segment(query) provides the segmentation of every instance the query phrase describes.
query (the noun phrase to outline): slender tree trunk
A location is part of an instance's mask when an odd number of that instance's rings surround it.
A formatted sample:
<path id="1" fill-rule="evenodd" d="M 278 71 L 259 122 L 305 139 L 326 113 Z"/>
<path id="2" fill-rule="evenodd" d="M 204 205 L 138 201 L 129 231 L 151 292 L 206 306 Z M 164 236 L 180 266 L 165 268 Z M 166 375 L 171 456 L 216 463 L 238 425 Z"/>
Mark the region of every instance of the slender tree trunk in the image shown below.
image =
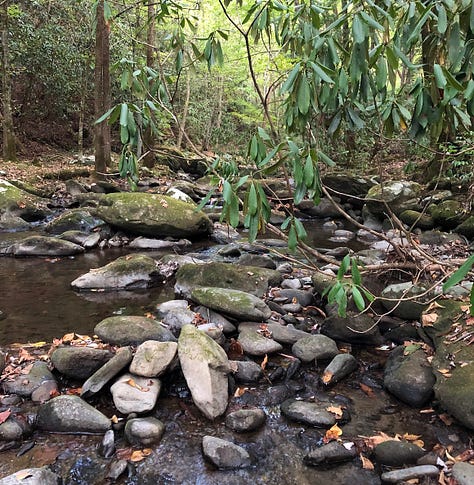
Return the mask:
<path id="1" fill-rule="evenodd" d="M 2 22 L 2 40 L 3 58 L 2 81 L 3 97 L 2 101 L 3 107 L 3 119 L 2 123 L 3 133 L 3 156 L 4 160 L 14 161 L 17 159 L 16 146 L 16 140 L 14 130 L 11 106 L 11 81 L 10 70 L 8 28 L 8 8 L 9 2 L 5 0 L 3 3 L 1 12 Z"/>
<path id="2" fill-rule="evenodd" d="M 96 119 L 103 115 L 110 107 L 110 68 L 109 37 L 110 33 L 109 26 L 104 17 L 104 0 L 99 0 L 97 7 L 96 37 L 95 56 L 95 91 L 94 95 L 95 115 Z M 105 122 L 95 125 L 95 135 L 94 139 L 95 155 L 95 168 L 97 178 L 101 178 L 105 174 L 110 163 L 111 156 L 110 133 L 110 126 Z"/>
<path id="3" fill-rule="evenodd" d="M 177 148 L 181 148 L 182 143 L 185 132 L 185 127 L 189 108 L 190 96 L 190 76 L 189 69 L 186 73 L 186 88 L 185 99 L 182 113 L 181 117 L 181 121 L 179 124 L 179 131 L 177 141 Z"/>
<path id="4" fill-rule="evenodd" d="M 156 39 L 155 30 L 155 5 L 151 2 L 148 6 L 148 22 L 147 37 L 146 60 L 147 67 L 153 68 L 155 63 L 155 43 Z M 144 149 L 146 153 L 143 159 L 143 163 L 145 167 L 152 169 L 155 163 L 155 156 L 153 152 L 154 136 L 151 127 L 147 127 L 143 134 L 143 141 Z"/>

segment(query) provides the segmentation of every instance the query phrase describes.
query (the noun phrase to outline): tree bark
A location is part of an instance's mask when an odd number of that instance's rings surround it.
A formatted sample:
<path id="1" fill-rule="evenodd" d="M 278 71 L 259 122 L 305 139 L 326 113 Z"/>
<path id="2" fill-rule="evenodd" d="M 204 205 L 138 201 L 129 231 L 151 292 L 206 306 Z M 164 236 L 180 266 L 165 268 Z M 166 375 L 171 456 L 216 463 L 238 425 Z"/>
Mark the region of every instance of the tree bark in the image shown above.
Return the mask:
<path id="1" fill-rule="evenodd" d="M 103 115 L 110 107 L 110 62 L 109 41 L 110 31 L 109 26 L 104 17 L 104 0 L 100 0 L 97 5 L 96 39 L 95 52 L 95 86 L 94 99 L 95 115 L 96 119 Z M 94 136 L 95 160 L 95 169 L 97 178 L 102 178 L 110 164 L 111 156 L 110 125 L 106 121 L 95 125 Z"/>
<path id="2" fill-rule="evenodd" d="M 179 131 L 177 141 L 177 148 L 181 148 L 182 143 L 185 132 L 185 127 L 189 108 L 190 96 L 190 76 L 189 69 L 186 73 L 186 88 L 184 104 L 180 122 L 179 125 Z"/>
<path id="3" fill-rule="evenodd" d="M 2 122 L 3 134 L 3 157 L 5 161 L 16 161 L 17 157 L 16 148 L 16 139 L 14 129 L 11 105 L 11 79 L 10 70 L 9 47 L 8 10 L 9 1 L 5 0 L 2 5 L 1 15 L 2 19 L 2 46 L 3 54 L 2 83 L 3 97 L 2 101 L 3 107 L 3 118 Z"/>
<path id="4" fill-rule="evenodd" d="M 155 4 L 151 3 L 148 6 L 148 24 L 147 35 L 146 58 L 146 63 L 147 67 L 153 68 L 155 63 L 155 42 L 156 38 L 155 33 Z M 147 127 L 143 134 L 143 143 L 145 151 L 145 154 L 143 158 L 143 165 L 151 170 L 154 167 L 155 161 L 155 155 L 153 151 L 154 137 L 151 127 Z"/>

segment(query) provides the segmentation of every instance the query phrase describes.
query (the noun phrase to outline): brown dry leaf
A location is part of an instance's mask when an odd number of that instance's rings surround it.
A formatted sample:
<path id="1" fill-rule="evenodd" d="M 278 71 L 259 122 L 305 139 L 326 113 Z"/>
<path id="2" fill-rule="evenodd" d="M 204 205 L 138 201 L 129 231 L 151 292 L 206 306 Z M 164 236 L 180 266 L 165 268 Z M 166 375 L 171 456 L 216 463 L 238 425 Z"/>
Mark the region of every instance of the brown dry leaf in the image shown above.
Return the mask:
<path id="1" fill-rule="evenodd" d="M 377 433 L 379 434 L 373 436 L 367 437 L 362 436 L 367 447 L 372 448 L 383 442 L 393 440 L 399 441 L 398 439 L 390 436 L 382 432 Z"/>
<path id="2" fill-rule="evenodd" d="M 336 425 L 333 425 L 330 429 L 326 431 L 323 441 L 325 443 L 329 443 L 330 441 L 337 440 L 343 433 L 341 429 Z"/>
<path id="3" fill-rule="evenodd" d="M 35 360 L 35 357 L 31 355 L 28 351 L 22 348 L 19 352 L 19 363 L 23 363 L 23 362 Z"/>
<path id="4" fill-rule="evenodd" d="M 323 374 L 321 379 L 323 383 L 327 385 L 328 384 L 330 383 L 333 377 L 333 373 L 328 371 L 325 371 Z"/>
<path id="5" fill-rule="evenodd" d="M 474 458 L 474 450 L 472 449 L 466 449 L 465 451 L 458 455 L 454 457 L 454 460 L 457 462 L 466 462 Z"/>
<path id="6" fill-rule="evenodd" d="M 133 462 L 137 462 L 141 461 L 147 457 L 152 453 L 152 450 L 147 448 L 147 449 L 133 451 L 129 459 L 129 460 Z"/>
<path id="7" fill-rule="evenodd" d="M 474 317 L 470 317 L 466 319 L 466 322 L 465 322 L 467 326 L 469 326 L 474 325 Z"/>
<path id="8" fill-rule="evenodd" d="M 26 470 L 23 470 L 16 472 L 14 475 L 17 480 L 20 481 L 30 477 L 32 477 L 32 473 L 30 471 Z"/>
<path id="9" fill-rule="evenodd" d="M 235 360 L 235 358 L 237 358 L 243 355 L 243 349 L 240 343 L 236 340 L 232 338 L 230 340 L 228 355 L 231 360 Z"/>
<path id="10" fill-rule="evenodd" d="M 237 387 L 237 388 L 234 393 L 234 397 L 240 397 L 249 389 L 246 387 Z"/>
<path id="11" fill-rule="evenodd" d="M 19 373 L 25 375 L 29 374 L 33 366 L 33 363 L 28 364 L 28 365 L 21 369 Z"/>
<path id="12" fill-rule="evenodd" d="M 262 370 L 265 370 L 266 366 L 268 362 L 268 356 L 266 353 L 265 356 L 261 364 L 261 366 L 260 364 Z"/>
<path id="13" fill-rule="evenodd" d="M 443 375 L 443 376 L 447 378 L 452 376 L 451 371 L 448 369 L 437 369 L 437 371 Z"/>
<path id="14" fill-rule="evenodd" d="M 149 388 L 145 387 L 143 387 L 138 384 L 131 378 L 124 382 L 127 384 L 137 389 L 142 392 L 149 392 Z"/>
<path id="15" fill-rule="evenodd" d="M 370 397 L 374 397 L 374 392 L 372 388 L 362 383 L 360 383 L 360 387 L 361 389 L 366 395 Z"/>
<path id="16" fill-rule="evenodd" d="M 441 413 L 443 414 L 439 414 L 438 417 L 446 426 L 448 426 L 452 425 L 453 421 L 453 418 L 449 415 L 445 413 Z"/>
<path id="17" fill-rule="evenodd" d="M 341 406 L 329 406 L 325 409 L 329 412 L 335 415 L 336 419 L 340 419 L 341 418 L 343 414 L 343 410 Z"/>
<path id="18" fill-rule="evenodd" d="M 372 462 L 367 458 L 363 455 L 361 454 L 359 455 L 362 463 L 362 468 L 368 470 L 374 470 L 374 466 Z"/>
<path id="19" fill-rule="evenodd" d="M 116 452 L 116 458 L 119 460 L 129 460 L 132 454 L 133 450 L 131 447 L 127 447 L 129 448 L 125 448 L 117 449 Z"/>
<path id="20" fill-rule="evenodd" d="M 52 389 L 49 394 L 50 396 L 50 398 L 56 397 L 60 395 L 60 392 L 56 389 Z"/>
<path id="21" fill-rule="evenodd" d="M 4 423 L 8 418 L 11 414 L 11 410 L 9 408 L 8 410 L 1 412 L 0 413 L 0 424 Z"/>
<path id="22" fill-rule="evenodd" d="M 428 409 L 423 409 L 418 412 L 421 414 L 430 414 L 435 412 L 436 411 L 432 408 L 426 408 Z"/>
<path id="23" fill-rule="evenodd" d="M 160 203 L 163 206 L 161 207 L 167 208 L 168 206 L 168 202 L 166 200 L 162 199 L 161 198 Z"/>
<path id="24" fill-rule="evenodd" d="M 82 387 L 78 387 L 80 388 L 70 388 L 66 390 L 66 394 L 69 395 L 76 395 L 80 396 L 82 392 Z"/>
<path id="25" fill-rule="evenodd" d="M 424 327 L 428 326 L 432 326 L 437 320 L 438 319 L 438 315 L 436 313 L 432 313 L 426 314 L 427 313 L 423 314 L 421 318 L 422 322 L 422 326 Z"/>
<path id="26" fill-rule="evenodd" d="M 110 418 L 112 423 L 114 424 L 118 424 L 119 421 L 117 416 L 115 415 L 114 415 Z"/>
<path id="27" fill-rule="evenodd" d="M 67 333 L 69 334 L 65 334 L 62 338 L 63 343 L 70 342 L 75 339 L 75 333 Z"/>

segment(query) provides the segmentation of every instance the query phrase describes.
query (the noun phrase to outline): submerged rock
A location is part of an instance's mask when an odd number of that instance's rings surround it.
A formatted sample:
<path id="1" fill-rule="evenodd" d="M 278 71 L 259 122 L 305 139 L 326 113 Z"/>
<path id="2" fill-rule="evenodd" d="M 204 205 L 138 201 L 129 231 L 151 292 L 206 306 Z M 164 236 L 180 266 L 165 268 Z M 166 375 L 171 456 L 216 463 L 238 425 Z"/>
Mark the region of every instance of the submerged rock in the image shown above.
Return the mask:
<path id="1" fill-rule="evenodd" d="M 265 412 L 261 409 L 243 409 L 227 414 L 225 422 L 226 426 L 235 431 L 240 432 L 246 432 L 253 431 L 261 427 L 265 423 L 266 417 Z"/>
<path id="2" fill-rule="evenodd" d="M 114 261 L 102 267 L 92 269 L 87 273 L 76 278 L 71 284 L 72 288 L 79 290 L 94 290 L 98 289 L 111 290 L 129 290 L 152 287 L 163 281 L 163 277 L 160 275 L 158 264 L 153 258 L 140 254 L 121 256 Z"/>
<path id="3" fill-rule="evenodd" d="M 51 432 L 90 433 L 103 433 L 111 428 L 111 421 L 99 411 L 94 408 L 77 396 L 61 395 L 41 405 L 38 412 L 37 425 L 38 429 Z"/>
<path id="4" fill-rule="evenodd" d="M 312 426 L 324 428 L 328 428 L 332 426 L 336 423 L 336 419 L 333 414 L 326 410 L 327 404 L 322 404 L 311 402 L 307 402 L 294 399 L 289 399 L 281 404 L 281 411 L 287 418 Z"/>
<path id="5" fill-rule="evenodd" d="M 210 233 L 213 224 L 202 211 L 196 211 L 195 206 L 163 195 L 135 192 L 137 193 L 121 193 L 107 194 L 100 199 L 99 204 L 94 213 L 108 223 L 125 231 L 139 235 L 155 237 L 166 236 L 181 238 L 191 238 L 205 235 Z"/>
<path id="6" fill-rule="evenodd" d="M 204 436 L 202 442 L 204 456 L 208 459 L 217 467 L 221 469 L 227 469 L 242 468 L 250 466 L 251 462 L 250 456 L 247 451 L 243 448 L 228 441 L 212 436 Z"/>
<path id="7" fill-rule="evenodd" d="M 209 419 L 213 419 L 223 414 L 227 408 L 228 400 L 228 374 L 231 369 L 226 353 L 216 342 L 192 325 L 185 325 L 182 330 L 178 342 L 178 353 L 183 373 L 195 404 L 202 413 Z"/>

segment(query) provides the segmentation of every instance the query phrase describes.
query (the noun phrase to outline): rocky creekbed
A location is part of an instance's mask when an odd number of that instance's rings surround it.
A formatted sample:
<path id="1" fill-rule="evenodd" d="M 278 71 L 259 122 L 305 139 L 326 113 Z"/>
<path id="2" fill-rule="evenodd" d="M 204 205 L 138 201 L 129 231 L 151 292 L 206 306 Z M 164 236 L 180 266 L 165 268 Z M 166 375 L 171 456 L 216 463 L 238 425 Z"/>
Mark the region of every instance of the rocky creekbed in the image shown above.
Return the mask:
<path id="1" fill-rule="evenodd" d="M 97 322 L 92 336 L 70 333 L 48 345 L 26 345 L 4 348 L 0 418 L 0 439 L 3 452 L 2 483 L 160 483 L 316 483 L 403 483 L 414 478 L 426 484 L 451 479 L 463 484 L 473 483 L 474 465 L 469 430 L 474 429 L 474 363 L 472 323 L 465 300 L 470 285 L 456 286 L 449 299 L 439 297 L 436 287 L 427 293 L 423 283 L 367 284 L 371 290 L 387 297 L 383 305 L 360 315 L 350 303 L 346 317 L 339 316 L 336 308 L 326 305 L 322 293 L 334 280 L 336 266 L 329 264 L 316 271 L 286 259 L 286 250 L 280 241 L 269 239 L 251 245 L 240 240 L 240 236 L 193 209 L 192 198 L 200 198 L 199 186 L 182 183 L 172 193 L 185 201 L 159 193 L 120 194 L 91 192 L 71 182 L 59 216 L 53 217 L 54 205 L 5 181 L 0 196 L 3 230 L 28 230 L 33 221 L 50 220 L 42 232 L 10 239 L 1 251 L 5 256 L 63 258 L 119 246 L 130 252 L 70 281 L 70 290 L 85 293 L 138 292 L 162 285 L 174 285 L 174 298 L 154 304 L 146 314 L 110 315 Z M 357 234 L 340 228 L 330 205 L 300 207 L 303 214 L 326 218 L 324 229 L 338 247 L 323 252 L 336 261 L 349 252 L 348 244 Z M 469 247 L 461 236 L 427 230 L 416 237 L 425 250 L 439 258 L 465 254 Z M 393 211 L 399 216 L 422 205 L 421 187 L 399 181 L 383 194 Z M 381 206 L 370 202 L 380 195 L 372 182 L 348 185 L 369 196 L 363 209 L 348 198 L 346 208 L 370 225 L 383 228 Z M 357 236 L 367 247 L 353 254 L 362 264 L 375 265 L 388 260 L 391 250 L 386 241 L 370 241 L 372 235 L 361 230 Z M 210 235 L 216 244 L 211 258 L 192 251 L 189 239 Z M 451 215 L 449 224 L 468 237 L 469 215 L 458 212 L 455 227 Z M 406 242 L 398 232 L 388 230 L 385 237 L 403 246 Z M 433 227 L 443 223 L 432 207 Z M 446 194 L 434 207 L 442 206 L 453 195 Z M 403 303 L 393 303 L 402 296 L 412 297 Z M 169 251 L 168 256 L 156 257 L 156 251 Z"/>

